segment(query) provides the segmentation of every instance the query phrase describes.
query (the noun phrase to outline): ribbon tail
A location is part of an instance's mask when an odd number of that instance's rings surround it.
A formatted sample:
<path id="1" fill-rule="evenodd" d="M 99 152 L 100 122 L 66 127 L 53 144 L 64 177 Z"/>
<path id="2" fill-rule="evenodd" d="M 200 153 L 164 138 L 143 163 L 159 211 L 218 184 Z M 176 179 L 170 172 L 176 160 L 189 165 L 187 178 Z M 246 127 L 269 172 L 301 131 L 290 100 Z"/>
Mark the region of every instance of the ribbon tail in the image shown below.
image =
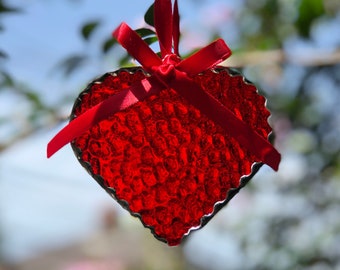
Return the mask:
<path id="1" fill-rule="evenodd" d="M 163 86 L 156 80 L 152 78 L 146 78 L 130 87 L 130 88 L 112 96 L 93 107 L 74 119 L 66 126 L 48 143 L 47 150 L 47 157 L 49 158 L 64 146 L 74 140 L 99 122 L 108 118 L 117 112 L 123 110 L 153 94 L 161 90 Z"/>
<path id="2" fill-rule="evenodd" d="M 189 79 L 185 73 L 176 70 L 176 80 L 169 81 L 168 86 L 175 90 L 203 113 L 219 125 L 230 135 L 234 138 L 244 147 L 257 157 L 258 160 L 266 164 L 277 171 L 280 162 L 281 156 L 268 140 L 264 138 L 254 131 L 252 129 L 248 124 L 239 119 L 226 107 L 211 95 L 198 86 L 193 80 Z"/>

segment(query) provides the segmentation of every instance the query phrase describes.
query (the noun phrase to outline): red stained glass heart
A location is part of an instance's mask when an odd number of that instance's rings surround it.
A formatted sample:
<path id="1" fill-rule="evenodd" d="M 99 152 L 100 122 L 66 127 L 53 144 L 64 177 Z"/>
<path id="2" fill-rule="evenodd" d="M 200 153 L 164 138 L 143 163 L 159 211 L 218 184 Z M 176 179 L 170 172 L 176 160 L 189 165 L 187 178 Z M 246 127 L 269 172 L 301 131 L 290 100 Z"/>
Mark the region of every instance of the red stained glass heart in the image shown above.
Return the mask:
<path id="1" fill-rule="evenodd" d="M 226 134 L 225 130 L 208 118 L 174 90 L 168 89 L 137 103 L 105 120 L 101 121 L 72 142 L 72 146 L 79 161 L 102 187 L 133 215 L 138 216 L 144 225 L 149 228 L 157 238 L 171 245 L 177 245 L 191 230 L 200 228 L 246 184 L 262 165 L 256 157 L 240 145 L 238 141 Z M 265 107 L 265 99 L 257 93 L 256 87 L 239 74 L 227 68 L 217 67 L 195 76 L 194 80 L 206 91 L 210 93 L 261 136 L 267 139 L 271 129 L 267 121 L 270 114 Z M 106 74 L 91 83 L 79 96 L 73 108 L 71 120 L 110 96 L 130 87 L 134 83 L 150 76 L 140 68 L 129 68 Z"/>

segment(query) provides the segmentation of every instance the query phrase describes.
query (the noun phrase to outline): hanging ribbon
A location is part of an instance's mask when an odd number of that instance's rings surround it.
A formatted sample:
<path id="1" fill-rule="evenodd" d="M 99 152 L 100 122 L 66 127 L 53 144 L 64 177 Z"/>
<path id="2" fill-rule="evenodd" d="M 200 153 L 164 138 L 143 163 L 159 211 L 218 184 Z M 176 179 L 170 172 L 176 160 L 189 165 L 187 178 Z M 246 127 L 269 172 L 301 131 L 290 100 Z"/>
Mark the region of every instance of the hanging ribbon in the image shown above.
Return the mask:
<path id="1" fill-rule="evenodd" d="M 257 133 L 248 125 L 238 118 L 224 105 L 194 82 L 192 77 L 210 68 L 214 67 L 231 55 L 231 51 L 222 39 L 217 40 L 186 59 L 182 60 L 179 56 L 178 48 L 180 31 L 179 30 L 179 17 L 177 0 L 174 3 L 174 8 L 172 12 L 171 0 L 156 0 L 154 7 L 155 30 L 160 44 L 161 58 L 142 40 L 140 36 L 123 22 L 112 34 L 117 40 L 142 66 L 151 76 L 146 78 L 127 89 L 108 98 L 74 119 L 51 140 L 47 148 L 47 156 L 50 157 L 62 147 L 76 138 L 101 121 L 120 111 L 125 109 L 142 100 L 165 89 L 174 89 L 194 106 L 220 126 L 243 146 L 256 156 L 258 160 L 277 170 L 281 157 L 275 148 L 264 138 Z"/>

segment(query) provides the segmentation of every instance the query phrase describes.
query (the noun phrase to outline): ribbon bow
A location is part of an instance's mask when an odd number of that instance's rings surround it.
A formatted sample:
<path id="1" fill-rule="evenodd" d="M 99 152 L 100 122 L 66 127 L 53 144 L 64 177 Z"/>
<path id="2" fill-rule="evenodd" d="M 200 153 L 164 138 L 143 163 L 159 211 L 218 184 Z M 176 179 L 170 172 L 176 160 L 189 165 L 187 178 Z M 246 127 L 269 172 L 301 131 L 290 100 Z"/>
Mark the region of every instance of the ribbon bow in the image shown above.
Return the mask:
<path id="1" fill-rule="evenodd" d="M 156 0 L 154 7 L 155 30 L 159 40 L 161 52 L 161 58 L 155 53 L 151 49 L 136 32 L 131 29 L 126 23 L 122 23 L 113 33 L 113 37 L 127 50 L 130 55 L 136 59 L 151 76 L 131 86 L 130 88 L 108 98 L 74 119 L 55 136 L 49 143 L 47 147 L 47 157 L 51 156 L 66 144 L 72 141 L 99 122 L 124 109 L 144 99 L 165 89 L 173 89 L 185 98 L 193 105 L 222 127 L 244 147 L 250 151 L 262 162 L 277 170 L 281 157 L 275 148 L 264 138 L 251 129 L 248 125 L 238 118 L 225 106 L 193 81 L 192 77 L 220 63 L 231 55 L 231 51 L 222 39 L 218 39 L 184 60 L 180 58 L 178 49 L 180 32 L 179 27 L 179 16 L 177 0 L 175 0 L 173 11 L 172 9 L 171 0 Z"/>

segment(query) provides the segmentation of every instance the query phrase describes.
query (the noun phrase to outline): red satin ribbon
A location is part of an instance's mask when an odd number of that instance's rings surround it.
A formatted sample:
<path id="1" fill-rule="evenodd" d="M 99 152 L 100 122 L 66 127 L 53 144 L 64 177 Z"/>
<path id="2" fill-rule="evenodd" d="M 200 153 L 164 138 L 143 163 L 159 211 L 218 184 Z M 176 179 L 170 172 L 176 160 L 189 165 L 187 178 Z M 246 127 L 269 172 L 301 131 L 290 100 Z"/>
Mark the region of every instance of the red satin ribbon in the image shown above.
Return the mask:
<path id="1" fill-rule="evenodd" d="M 231 51 L 222 39 L 217 40 L 199 51 L 187 59 L 181 60 L 178 52 L 179 34 L 179 18 L 177 0 L 175 0 L 173 13 L 172 11 L 171 0 L 155 0 L 155 28 L 159 41 L 162 59 L 156 54 L 151 49 L 127 24 L 122 23 L 112 34 L 122 46 L 127 50 L 130 55 L 136 59 L 151 76 L 134 85 L 130 88 L 108 98 L 74 119 L 51 140 L 47 148 L 47 157 L 51 156 L 65 145 L 81 135 L 100 121 L 106 119 L 115 113 L 124 109 L 162 90 L 170 88 L 176 91 L 215 122 L 223 127 L 227 133 L 233 137 L 244 147 L 250 151 L 262 162 L 277 170 L 281 157 L 275 148 L 264 138 L 251 129 L 251 127 L 238 118 L 226 107 L 211 95 L 205 91 L 190 78 L 195 75 L 217 65 L 231 55 Z"/>

